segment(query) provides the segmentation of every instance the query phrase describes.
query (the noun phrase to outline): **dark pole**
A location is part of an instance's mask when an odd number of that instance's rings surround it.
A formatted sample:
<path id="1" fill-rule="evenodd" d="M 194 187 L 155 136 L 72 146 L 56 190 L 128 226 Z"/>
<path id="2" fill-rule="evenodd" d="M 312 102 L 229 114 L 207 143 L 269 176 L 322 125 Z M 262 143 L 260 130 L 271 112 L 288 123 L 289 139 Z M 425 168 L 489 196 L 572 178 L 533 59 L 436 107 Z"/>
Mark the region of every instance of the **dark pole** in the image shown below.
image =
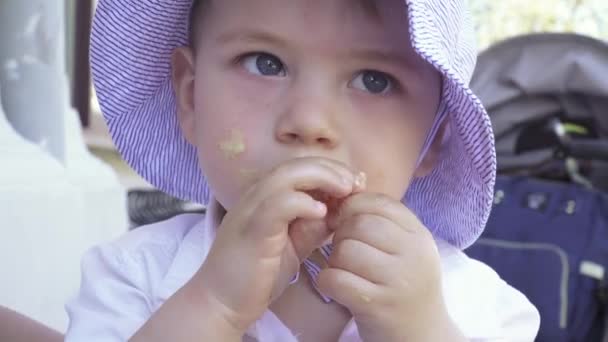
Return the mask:
<path id="1" fill-rule="evenodd" d="M 79 114 L 82 125 L 86 128 L 89 124 L 91 90 L 90 85 L 89 52 L 89 37 L 91 29 L 92 13 L 93 0 L 75 0 L 74 37 L 74 56 L 73 73 L 74 77 L 72 85 L 73 89 L 72 105 L 75 107 Z"/>

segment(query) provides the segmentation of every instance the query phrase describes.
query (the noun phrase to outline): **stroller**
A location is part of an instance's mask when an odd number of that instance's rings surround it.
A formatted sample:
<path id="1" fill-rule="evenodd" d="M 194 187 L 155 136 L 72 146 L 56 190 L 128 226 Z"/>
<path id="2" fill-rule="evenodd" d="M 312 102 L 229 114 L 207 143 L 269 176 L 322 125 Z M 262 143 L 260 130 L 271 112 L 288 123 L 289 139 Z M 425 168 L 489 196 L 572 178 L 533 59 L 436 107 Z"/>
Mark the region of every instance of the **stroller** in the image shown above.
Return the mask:
<path id="1" fill-rule="evenodd" d="M 513 38 L 497 44 L 481 54 L 471 85 L 489 111 L 495 133 L 499 174 L 496 186 L 494 207 L 485 232 L 479 240 L 465 252 L 491 266 L 509 283 L 523 292 L 541 312 L 541 326 L 537 341 L 607 341 L 608 317 L 608 240 L 608 44 L 586 37 L 573 34 L 535 34 Z"/>

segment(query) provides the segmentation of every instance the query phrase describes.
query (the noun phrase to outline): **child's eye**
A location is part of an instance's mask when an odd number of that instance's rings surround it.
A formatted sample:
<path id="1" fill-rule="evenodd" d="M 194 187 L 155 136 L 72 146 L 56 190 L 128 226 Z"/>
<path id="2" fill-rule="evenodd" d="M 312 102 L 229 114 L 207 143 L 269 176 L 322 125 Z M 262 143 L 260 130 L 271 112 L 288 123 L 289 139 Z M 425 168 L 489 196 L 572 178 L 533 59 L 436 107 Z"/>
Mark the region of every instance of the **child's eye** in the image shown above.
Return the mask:
<path id="1" fill-rule="evenodd" d="M 240 61 L 247 71 L 253 74 L 264 76 L 285 76 L 285 69 L 283 64 L 279 58 L 273 55 L 266 53 L 254 53 L 244 56 Z"/>
<path id="2" fill-rule="evenodd" d="M 370 70 L 367 70 L 360 73 L 352 82 L 352 86 L 357 89 L 369 92 L 373 94 L 383 94 L 388 92 L 393 89 L 393 84 L 392 77 L 382 72 Z"/>

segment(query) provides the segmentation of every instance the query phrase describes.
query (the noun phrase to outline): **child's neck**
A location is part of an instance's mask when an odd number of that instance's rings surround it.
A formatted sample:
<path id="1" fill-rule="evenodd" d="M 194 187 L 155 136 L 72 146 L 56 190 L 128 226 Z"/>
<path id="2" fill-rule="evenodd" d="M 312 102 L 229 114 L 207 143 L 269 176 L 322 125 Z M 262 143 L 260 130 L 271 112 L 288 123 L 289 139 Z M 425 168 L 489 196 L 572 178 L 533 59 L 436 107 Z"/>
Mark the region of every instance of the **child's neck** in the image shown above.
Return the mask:
<path id="1" fill-rule="evenodd" d="M 313 287 L 306 271 L 302 267 L 300 280 L 291 286 L 271 305 L 270 310 L 298 337 L 300 342 L 317 341 L 321 342 L 328 341 L 337 341 L 351 317 L 350 312 L 336 302 L 326 303 L 322 300 L 318 293 Z M 323 257 L 319 254 L 315 254 L 311 258 L 321 266 L 324 261 Z"/>

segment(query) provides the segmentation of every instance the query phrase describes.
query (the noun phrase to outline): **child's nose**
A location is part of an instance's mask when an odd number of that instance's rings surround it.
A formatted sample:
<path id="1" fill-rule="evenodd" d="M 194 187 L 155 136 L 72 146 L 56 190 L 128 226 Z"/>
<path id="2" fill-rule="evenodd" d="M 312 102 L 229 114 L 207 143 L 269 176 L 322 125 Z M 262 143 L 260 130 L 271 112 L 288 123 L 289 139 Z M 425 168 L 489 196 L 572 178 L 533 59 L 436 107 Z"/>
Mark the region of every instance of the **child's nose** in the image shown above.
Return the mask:
<path id="1" fill-rule="evenodd" d="M 313 147 L 319 147 L 327 149 L 335 148 L 339 143 L 339 136 L 337 127 L 335 120 L 337 119 L 333 112 L 335 109 L 321 101 L 310 99 L 303 99 L 294 103 L 282 113 L 277 123 L 275 130 L 276 139 L 283 144 L 297 144 Z"/>

